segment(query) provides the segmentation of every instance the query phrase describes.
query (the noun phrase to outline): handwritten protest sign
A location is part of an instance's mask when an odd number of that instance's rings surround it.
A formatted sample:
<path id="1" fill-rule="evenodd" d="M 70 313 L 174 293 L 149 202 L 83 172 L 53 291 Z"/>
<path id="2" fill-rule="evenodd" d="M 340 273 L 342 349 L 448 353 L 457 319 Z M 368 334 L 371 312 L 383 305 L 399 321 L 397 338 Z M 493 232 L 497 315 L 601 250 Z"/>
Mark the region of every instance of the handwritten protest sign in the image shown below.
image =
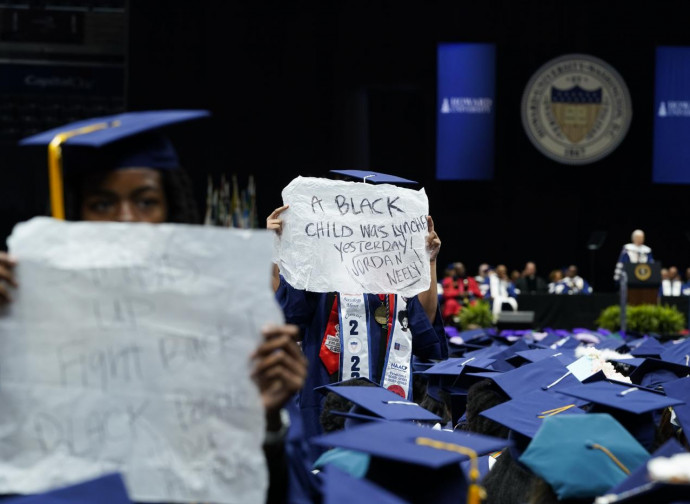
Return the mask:
<path id="1" fill-rule="evenodd" d="M 319 178 L 297 177 L 282 192 L 283 202 L 291 207 L 281 215 L 284 221 L 282 235 L 276 242 L 276 253 L 281 273 L 293 287 L 316 292 L 340 291 L 354 294 L 363 293 L 394 293 L 410 297 L 429 288 L 430 282 L 429 260 L 426 250 L 428 199 L 423 189 L 416 191 L 386 184 L 374 185 L 366 183 L 337 181 Z"/>
<path id="2" fill-rule="evenodd" d="M 270 288 L 271 235 L 265 231 L 254 232 L 169 224 L 71 223 L 41 217 L 17 226 L 9 240 L 10 250 L 17 258 L 18 289 L 13 293 L 14 301 L 0 312 L 0 460 L 0 493 L 32 493 L 118 471 L 123 472 L 130 495 L 134 501 L 179 502 L 264 503 L 267 480 L 263 451 L 264 417 L 258 390 L 250 378 L 250 355 L 261 341 L 260 328 L 267 322 L 281 323 L 281 315 Z"/>

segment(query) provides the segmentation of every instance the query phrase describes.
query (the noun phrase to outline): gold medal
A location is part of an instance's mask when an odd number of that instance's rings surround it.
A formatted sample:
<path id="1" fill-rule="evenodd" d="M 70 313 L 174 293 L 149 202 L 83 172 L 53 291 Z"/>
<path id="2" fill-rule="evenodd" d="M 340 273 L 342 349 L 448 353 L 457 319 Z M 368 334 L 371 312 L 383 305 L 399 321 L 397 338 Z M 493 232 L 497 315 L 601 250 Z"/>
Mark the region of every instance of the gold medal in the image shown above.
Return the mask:
<path id="1" fill-rule="evenodd" d="M 374 315 L 375 321 L 381 325 L 387 325 L 388 321 L 388 310 L 385 304 L 381 304 L 375 311 Z"/>

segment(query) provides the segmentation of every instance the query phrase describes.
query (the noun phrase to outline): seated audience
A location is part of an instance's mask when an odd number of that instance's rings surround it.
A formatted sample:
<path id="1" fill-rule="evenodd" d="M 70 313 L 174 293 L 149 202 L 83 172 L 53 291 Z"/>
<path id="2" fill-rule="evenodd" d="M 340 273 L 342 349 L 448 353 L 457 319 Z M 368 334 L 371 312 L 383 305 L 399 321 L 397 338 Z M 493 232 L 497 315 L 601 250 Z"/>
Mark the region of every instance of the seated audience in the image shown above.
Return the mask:
<path id="1" fill-rule="evenodd" d="M 526 263 L 525 267 L 521 276 L 515 283 L 516 288 L 518 289 L 520 294 L 542 294 L 547 293 L 547 285 L 543 278 L 537 276 L 536 264 L 530 261 Z"/>

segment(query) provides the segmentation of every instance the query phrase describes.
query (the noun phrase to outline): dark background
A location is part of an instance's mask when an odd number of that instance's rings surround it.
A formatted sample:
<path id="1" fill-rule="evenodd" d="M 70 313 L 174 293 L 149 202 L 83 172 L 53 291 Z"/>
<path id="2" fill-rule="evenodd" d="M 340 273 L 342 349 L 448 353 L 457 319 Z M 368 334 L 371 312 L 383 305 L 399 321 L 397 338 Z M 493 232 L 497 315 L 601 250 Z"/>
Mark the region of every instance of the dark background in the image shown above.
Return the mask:
<path id="1" fill-rule="evenodd" d="M 257 177 L 260 222 L 281 203 L 280 190 L 296 175 L 325 176 L 330 168 L 359 168 L 387 172 L 419 180 L 429 195 L 431 212 L 443 242 L 440 264 L 461 260 L 473 273 L 480 262 L 505 263 L 511 269 L 521 269 L 527 260 L 535 260 L 542 275 L 575 262 L 600 292 L 613 290 L 612 274 L 619 250 L 636 227 L 644 229 L 655 257 L 668 265 L 690 266 L 690 246 L 685 209 L 689 187 L 651 185 L 654 55 L 656 45 L 690 45 L 686 2 L 657 1 L 640 8 L 630 1 L 518 2 L 505 0 L 414 2 L 204 2 L 150 0 L 127 5 L 125 104 L 131 110 L 163 108 L 209 108 L 214 119 L 186 131 L 177 144 L 197 186 L 198 195 L 203 199 L 207 174 L 237 173 L 243 185 L 250 173 Z M 543 156 L 531 145 L 521 125 L 520 100 L 527 81 L 542 64 L 557 56 L 576 52 L 590 54 L 610 63 L 625 79 L 632 97 L 633 117 L 629 132 L 619 148 L 603 160 L 584 166 L 561 165 Z M 436 48 L 439 42 L 492 42 L 497 44 L 496 175 L 494 182 L 435 182 Z M 596 254 L 596 269 L 592 273 L 587 243 L 595 229 L 608 232 L 603 246 Z M 6 188 L 3 209 L 19 194 Z"/>

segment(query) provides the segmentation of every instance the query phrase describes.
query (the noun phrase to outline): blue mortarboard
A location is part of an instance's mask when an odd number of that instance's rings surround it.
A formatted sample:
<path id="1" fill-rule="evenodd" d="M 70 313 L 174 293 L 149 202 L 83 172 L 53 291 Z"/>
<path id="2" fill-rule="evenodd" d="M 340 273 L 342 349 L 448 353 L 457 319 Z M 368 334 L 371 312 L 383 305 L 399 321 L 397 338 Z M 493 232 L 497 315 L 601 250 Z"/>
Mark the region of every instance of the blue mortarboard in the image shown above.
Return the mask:
<path id="1" fill-rule="evenodd" d="M 625 341 L 624 341 L 618 337 L 613 336 L 608 338 L 604 339 L 599 343 L 593 346 L 597 349 L 602 350 L 607 349 L 619 352 L 627 351 L 628 348 Z"/>
<path id="2" fill-rule="evenodd" d="M 632 382 L 650 388 L 654 388 L 665 383 L 690 375 L 690 367 L 672 362 L 651 358 L 647 358 L 632 371 L 630 378 Z"/>
<path id="3" fill-rule="evenodd" d="M 634 495 L 639 492 L 634 489 L 647 485 L 650 481 L 648 477 L 647 466 L 644 464 L 630 474 L 625 480 L 611 488 L 605 494 L 618 495 L 631 491 Z M 650 458 L 659 457 L 669 457 L 675 454 L 684 453 L 685 449 L 675 439 L 671 438 L 654 452 Z"/>
<path id="4" fill-rule="evenodd" d="M 567 387 L 571 385 L 580 383 L 564 365 L 557 358 L 552 357 L 527 365 L 525 365 L 513 370 L 491 376 L 482 375 L 489 378 L 493 381 L 511 398 L 515 398 L 525 393 L 535 389 L 549 390 L 551 389 L 558 390 L 563 387 Z"/>
<path id="5" fill-rule="evenodd" d="M 417 182 L 397 176 L 366 170 L 330 170 L 331 173 L 335 173 L 353 179 L 357 181 L 378 184 L 386 183 L 391 184 L 417 184 Z"/>
<path id="6" fill-rule="evenodd" d="M 684 365 L 690 365 L 690 338 L 686 338 L 685 340 L 679 343 L 674 343 L 667 346 L 660 356 L 662 360 L 678 363 Z"/>
<path id="7" fill-rule="evenodd" d="M 673 410 L 676 414 L 676 418 L 681 427 L 686 438 L 690 441 L 690 378 L 686 377 L 675 381 L 666 383 L 664 387 L 666 394 L 670 397 L 684 401 L 684 404 L 680 404 L 673 406 Z"/>
<path id="8" fill-rule="evenodd" d="M 381 504 L 405 504 L 405 501 L 377 485 L 365 479 L 356 478 L 340 470 L 333 466 L 327 466 L 325 470 L 325 480 L 323 488 L 323 504 L 350 504 L 354 502 L 362 501 L 375 502 Z"/>
<path id="9" fill-rule="evenodd" d="M 467 491 L 468 485 L 459 463 L 467 459 L 477 460 L 478 456 L 500 450 L 509 444 L 507 440 L 455 431 L 441 431 L 410 424 L 379 422 L 314 438 L 312 442 L 321 446 L 345 448 L 371 454 L 371 459 L 366 478 L 413 503 L 425 503 L 432 502 L 441 504 L 458 502 Z M 470 492 L 479 490 L 470 481 Z"/>
<path id="10" fill-rule="evenodd" d="M 591 383 L 560 389 L 561 393 L 588 401 L 592 404 L 590 411 L 595 412 L 607 412 L 614 416 L 637 439 L 647 448 L 651 448 L 654 444 L 655 426 L 654 412 L 669 406 L 674 406 L 683 402 L 667 396 L 661 393 L 628 384 L 616 383 L 605 381 L 598 381 Z"/>
<path id="11" fill-rule="evenodd" d="M 488 368 L 495 360 L 490 358 L 472 357 L 466 358 L 462 357 L 460 358 L 451 358 L 440 362 L 423 372 L 427 375 L 436 375 L 453 378 L 453 382 L 460 374 L 464 368 L 464 367 L 469 365 L 476 368 L 488 369 Z"/>
<path id="12" fill-rule="evenodd" d="M 630 472 L 635 470 L 648 460 L 649 454 L 612 416 L 605 414 L 567 415 L 559 415 L 546 418 L 526 450 L 518 460 L 526 466 L 550 485 L 559 499 L 596 497 L 624 480 Z"/>
<path id="13" fill-rule="evenodd" d="M 2 500 L 2 504 L 63 504 L 67 503 L 74 504 L 131 504 L 122 477 L 118 474 L 109 474 L 96 479 L 66 487 L 53 490 L 39 494 L 20 496 Z"/>
<path id="14" fill-rule="evenodd" d="M 690 504 L 690 484 L 673 484 L 661 482 L 649 482 L 639 487 L 634 488 L 619 494 L 609 493 L 596 499 L 594 504 L 669 504 Z"/>
<path id="15" fill-rule="evenodd" d="M 209 116 L 209 112 L 204 110 L 162 110 L 152 111 L 131 112 L 79 121 L 23 139 L 19 144 L 25 146 L 40 146 L 48 149 L 50 189 L 52 213 L 53 217 L 64 219 L 63 188 L 62 176 L 63 172 L 74 174 L 109 170 L 128 167 L 141 167 L 165 170 L 179 167 L 177 155 L 169 139 L 160 133 L 163 129 L 174 125 Z"/>
<path id="16" fill-rule="evenodd" d="M 491 367 L 495 370 L 505 372 L 516 368 L 516 366 L 507 361 L 517 353 L 517 352 L 529 350 L 531 348 L 525 339 L 521 339 L 503 348 L 500 352 L 496 353 L 491 357 L 495 359 L 495 361 Z"/>
<path id="17" fill-rule="evenodd" d="M 576 360 L 576 359 L 572 351 L 568 349 L 564 350 L 559 348 L 557 349 L 535 349 L 516 352 L 517 353 L 513 356 L 506 360 L 513 365 L 518 367 L 526 363 L 533 363 L 551 357 L 555 357 L 565 365 L 569 364 Z"/>
<path id="18" fill-rule="evenodd" d="M 379 418 L 394 421 L 413 421 L 440 422 L 442 419 L 413 402 L 404 399 L 398 395 L 381 387 L 343 386 L 326 385 L 321 390 L 332 392 L 354 403 L 357 408 L 352 413 L 360 419 L 374 419 Z M 347 417 L 352 415 L 347 413 L 337 413 Z"/>
<path id="19" fill-rule="evenodd" d="M 572 398 L 555 392 L 548 392 L 540 390 L 536 390 L 483 411 L 481 415 L 507 427 L 511 430 L 532 439 L 546 418 L 561 414 L 585 414 L 583 410 L 577 407 Z"/>
<path id="20" fill-rule="evenodd" d="M 630 385 L 605 381 L 598 381 L 593 383 L 583 384 L 572 387 L 562 388 L 557 391 L 561 393 L 582 399 L 608 409 L 615 409 L 638 415 L 677 405 L 682 403 L 683 401 L 649 390 Z"/>
<path id="21" fill-rule="evenodd" d="M 649 338 L 644 339 L 642 343 L 635 348 L 630 350 L 630 354 L 636 357 L 659 357 L 664 351 L 666 349 L 657 339 L 652 337 L 647 337 Z"/>

